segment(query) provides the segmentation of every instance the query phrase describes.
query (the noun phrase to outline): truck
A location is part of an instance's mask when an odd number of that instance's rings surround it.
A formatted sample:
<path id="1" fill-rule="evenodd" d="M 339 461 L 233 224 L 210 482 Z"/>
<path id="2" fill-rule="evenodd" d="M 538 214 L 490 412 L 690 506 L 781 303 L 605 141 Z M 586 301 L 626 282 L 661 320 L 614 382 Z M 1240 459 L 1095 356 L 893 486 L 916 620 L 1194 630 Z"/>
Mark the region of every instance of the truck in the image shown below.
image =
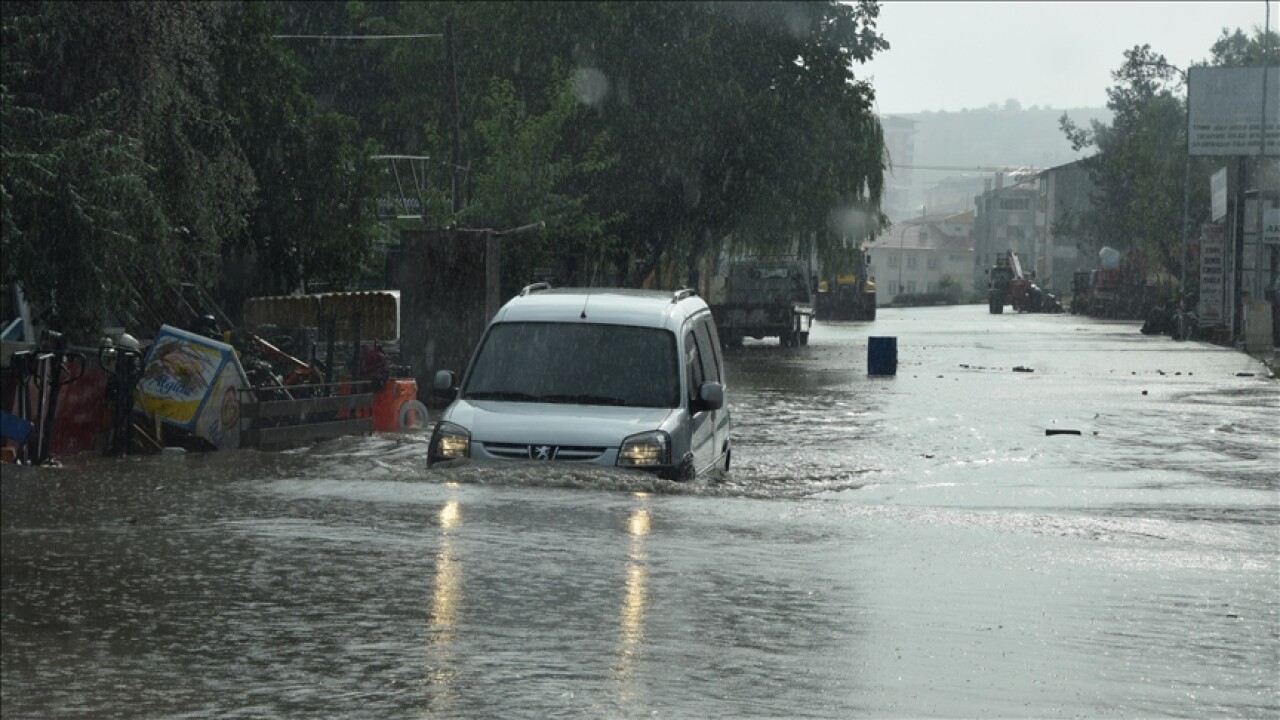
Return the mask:
<path id="1" fill-rule="evenodd" d="M 808 268 L 804 263 L 793 260 L 744 260 L 731 263 L 725 281 L 725 302 L 710 305 L 722 344 L 729 346 L 740 345 L 744 337 L 751 337 L 758 340 L 776 336 L 783 347 L 806 345 L 813 319 L 813 309 Z"/>
<path id="2" fill-rule="evenodd" d="M 1002 314 L 1005 303 L 1010 304 L 1015 312 L 1048 313 L 1062 312 L 1062 307 L 1055 293 L 1044 289 L 1034 282 L 1035 271 L 1024 272 L 1018 255 L 1011 250 L 997 257 L 995 265 L 988 270 L 988 290 L 989 310 L 990 314 Z"/>
<path id="3" fill-rule="evenodd" d="M 858 273 L 841 274 L 830 280 L 824 280 L 819 283 L 814 305 L 815 317 L 818 321 L 839 320 L 874 321 L 876 316 L 876 289 L 874 281 Z"/>
<path id="4" fill-rule="evenodd" d="M 988 279 L 987 288 L 988 292 L 989 312 L 993 314 L 1002 314 L 1005 304 L 1009 303 L 1014 292 L 1020 282 L 1025 282 L 1022 277 L 1021 267 L 1016 254 L 1011 251 L 1007 251 L 997 257 L 995 265 L 987 270 Z"/>
<path id="5" fill-rule="evenodd" d="M 1073 277 L 1071 309 L 1073 313 L 1105 318 L 1128 319 L 1137 319 L 1144 316 L 1144 309 L 1150 305 L 1150 298 L 1162 295 L 1157 286 L 1148 287 L 1150 279 L 1138 254 L 1132 251 L 1124 255 L 1111 247 L 1103 247 L 1099 252 L 1099 260 L 1096 268 L 1077 272 Z"/>

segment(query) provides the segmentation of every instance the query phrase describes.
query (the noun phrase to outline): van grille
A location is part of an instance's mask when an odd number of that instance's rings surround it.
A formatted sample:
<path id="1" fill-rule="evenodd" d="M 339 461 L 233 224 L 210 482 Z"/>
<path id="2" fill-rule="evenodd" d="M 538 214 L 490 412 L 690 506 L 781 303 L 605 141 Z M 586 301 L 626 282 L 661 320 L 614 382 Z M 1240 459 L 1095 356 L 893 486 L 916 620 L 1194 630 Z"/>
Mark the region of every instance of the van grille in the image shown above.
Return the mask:
<path id="1" fill-rule="evenodd" d="M 531 444 L 485 443 L 483 447 L 488 454 L 497 458 L 519 460 L 552 460 L 576 462 L 595 462 L 606 453 L 606 448 L 585 446 L 562 446 Z"/>

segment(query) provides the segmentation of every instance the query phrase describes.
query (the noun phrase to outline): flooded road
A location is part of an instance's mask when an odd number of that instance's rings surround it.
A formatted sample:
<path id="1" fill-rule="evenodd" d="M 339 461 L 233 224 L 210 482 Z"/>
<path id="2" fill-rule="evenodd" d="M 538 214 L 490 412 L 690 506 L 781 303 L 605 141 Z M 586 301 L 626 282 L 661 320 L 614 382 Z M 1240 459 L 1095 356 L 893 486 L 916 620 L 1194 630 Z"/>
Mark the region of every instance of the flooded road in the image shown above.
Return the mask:
<path id="1" fill-rule="evenodd" d="M 1139 335 L 1136 324 L 1058 316 L 988 315 L 985 306 L 881 311 L 876 323 L 815 324 L 807 348 L 750 342 L 727 353 L 729 397 L 734 419 L 733 470 L 723 481 L 684 486 L 629 472 L 549 465 L 425 467 L 426 434 L 348 438 L 298 452 L 69 459 L 62 468 L 4 468 L 1 535 L 0 714 L 7 718 L 422 718 L 1277 717 L 1280 707 L 1280 386 L 1251 358 L 1228 349 Z M 867 335 L 897 337 L 898 376 L 866 377 Z"/>

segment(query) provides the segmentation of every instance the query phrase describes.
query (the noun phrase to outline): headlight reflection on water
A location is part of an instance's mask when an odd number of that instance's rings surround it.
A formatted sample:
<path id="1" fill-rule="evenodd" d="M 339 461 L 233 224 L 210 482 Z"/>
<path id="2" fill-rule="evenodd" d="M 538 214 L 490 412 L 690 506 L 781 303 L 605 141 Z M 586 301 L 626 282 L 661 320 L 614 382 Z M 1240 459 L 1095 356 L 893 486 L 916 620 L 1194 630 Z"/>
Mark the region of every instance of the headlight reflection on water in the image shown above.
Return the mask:
<path id="1" fill-rule="evenodd" d="M 462 565 L 456 554 L 453 535 L 450 531 L 459 527 L 463 521 L 460 502 L 450 499 L 438 511 L 438 521 L 441 529 L 440 548 L 436 556 L 435 580 L 428 623 L 428 642 L 431 660 L 423 682 L 429 698 L 431 713 L 448 713 L 449 708 L 461 699 L 454 685 L 460 674 L 452 648 L 457 639 L 455 634 L 458 623 L 458 606 L 461 593 Z"/>
<path id="2" fill-rule="evenodd" d="M 638 687 L 634 678 L 635 663 L 638 650 L 644 638 L 645 624 L 645 613 L 648 603 L 648 577 L 646 541 L 651 529 L 651 516 L 648 509 L 644 506 L 634 509 L 628 519 L 627 526 L 631 538 L 626 571 L 625 592 L 620 614 L 620 632 L 619 655 L 614 674 L 615 679 L 620 685 L 620 697 L 634 700 L 638 695 Z M 647 493 L 636 493 L 643 503 L 647 498 Z"/>

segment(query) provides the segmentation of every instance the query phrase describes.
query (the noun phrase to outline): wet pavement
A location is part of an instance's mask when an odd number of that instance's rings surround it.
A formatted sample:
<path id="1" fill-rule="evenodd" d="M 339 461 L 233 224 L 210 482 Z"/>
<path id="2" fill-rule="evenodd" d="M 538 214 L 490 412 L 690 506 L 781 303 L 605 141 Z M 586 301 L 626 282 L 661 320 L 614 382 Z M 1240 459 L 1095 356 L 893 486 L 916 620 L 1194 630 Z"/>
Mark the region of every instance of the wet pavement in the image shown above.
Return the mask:
<path id="1" fill-rule="evenodd" d="M 723 481 L 680 485 L 629 472 L 529 464 L 425 469 L 426 434 L 349 438 L 295 452 L 68 459 L 62 468 L 5 468 L 0 488 L 0 713 L 6 718 L 426 718 L 1278 717 L 1280 704 L 1280 386 L 1256 360 L 1230 349 L 1139 335 L 1136 324 L 1053 315 L 988 315 L 984 306 L 881 311 L 876 323 L 816 323 L 807 348 L 751 341 L 727 354 L 734 432 L 733 471 Z M 868 335 L 896 337 L 898 376 L 866 377 Z"/>

